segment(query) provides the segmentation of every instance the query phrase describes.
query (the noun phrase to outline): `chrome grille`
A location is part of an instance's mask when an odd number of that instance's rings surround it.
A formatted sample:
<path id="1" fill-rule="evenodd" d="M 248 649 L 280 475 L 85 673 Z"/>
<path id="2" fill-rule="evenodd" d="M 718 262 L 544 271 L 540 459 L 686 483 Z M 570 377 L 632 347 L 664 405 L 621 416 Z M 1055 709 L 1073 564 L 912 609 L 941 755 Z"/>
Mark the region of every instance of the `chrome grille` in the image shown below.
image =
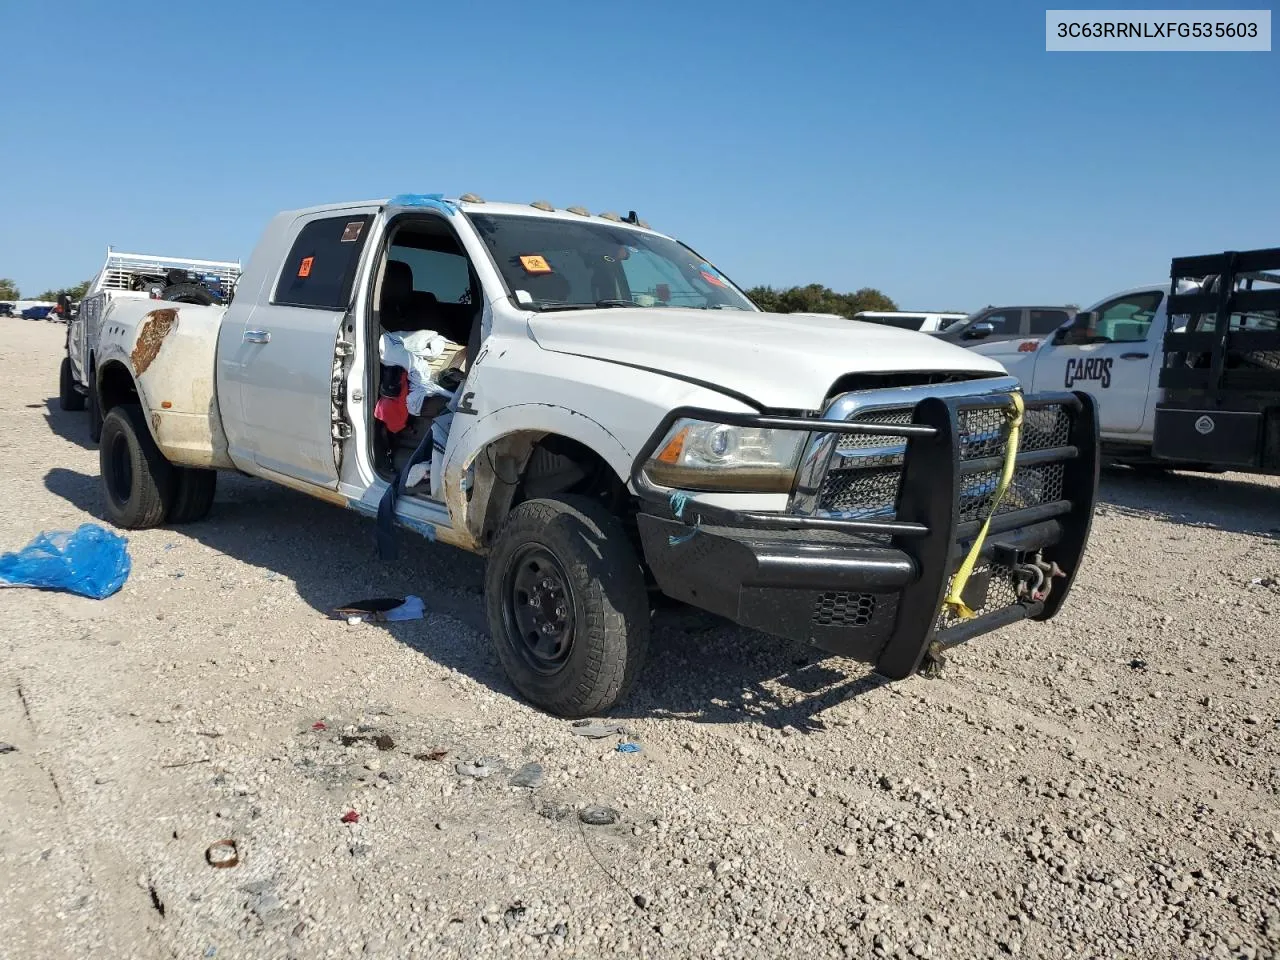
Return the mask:
<path id="1" fill-rule="evenodd" d="M 1062 499 L 1064 468 L 1062 462 L 1016 468 L 1010 485 L 995 512 L 999 515 Z M 998 487 L 1000 470 L 962 476 L 959 522 L 985 519 L 990 511 L 992 499 Z"/>
<path id="2" fill-rule="evenodd" d="M 900 456 L 898 466 L 886 468 L 830 470 L 824 480 L 819 496 L 819 502 L 823 510 L 837 511 L 854 518 L 862 519 L 883 516 L 892 516 L 895 510 L 900 478 Z"/>
<path id="3" fill-rule="evenodd" d="M 900 438 L 851 434 L 841 435 L 837 448 L 837 452 L 867 448 L 876 448 L 901 446 L 903 442 Z M 871 411 L 852 418 L 853 422 L 870 422 L 895 425 L 903 425 L 912 423 L 913 407 Z"/>
<path id="4" fill-rule="evenodd" d="M 901 438 L 850 434 L 839 436 L 827 470 L 818 486 L 815 504 L 818 513 L 852 519 L 891 519 L 895 515 L 901 467 L 907 443 Z M 1004 403 L 967 409 L 959 414 L 960 456 L 963 461 L 1003 457 L 1008 441 L 1009 421 Z M 1060 463 L 1019 467 L 997 511 L 1001 514 L 1060 499 L 1063 491 L 1064 466 Z M 1068 411 L 1058 404 L 1026 411 L 1019 446 L 1022 452 L 1060 447 L 1068 443 L 1071 420 Z M 987 517 L 1001 472 L 997 469 L 962 477 L 958 519 L 962 522 Z M 899 425 L 910 423 L 914 408 L 890 406 L 857 412 L 850 421 Z"/>

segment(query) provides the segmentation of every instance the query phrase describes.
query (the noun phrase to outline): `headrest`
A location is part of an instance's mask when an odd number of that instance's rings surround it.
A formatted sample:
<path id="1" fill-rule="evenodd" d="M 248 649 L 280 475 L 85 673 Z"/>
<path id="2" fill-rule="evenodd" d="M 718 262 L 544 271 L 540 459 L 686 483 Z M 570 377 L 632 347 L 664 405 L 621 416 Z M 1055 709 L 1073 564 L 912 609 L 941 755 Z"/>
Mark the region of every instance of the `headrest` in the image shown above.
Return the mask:
<path id="1" fill-rule="evenodd" d="M 398 300 L 405 300 L 413 291 L 413 285 L 414 281 L 412 269 L 407 263 L 397 260 L 388 260 L 384 274 L 381 296 L 384 302 L 391 299 Z"/>

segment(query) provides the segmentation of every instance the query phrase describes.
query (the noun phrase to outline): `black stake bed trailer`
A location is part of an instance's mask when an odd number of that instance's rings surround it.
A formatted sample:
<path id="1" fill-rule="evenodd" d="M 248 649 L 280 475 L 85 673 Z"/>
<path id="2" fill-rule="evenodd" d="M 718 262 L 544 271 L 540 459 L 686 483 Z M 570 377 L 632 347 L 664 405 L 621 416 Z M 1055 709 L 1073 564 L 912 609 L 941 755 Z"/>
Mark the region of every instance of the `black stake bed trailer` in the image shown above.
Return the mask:
<path id="1" fill-rule="evenodd" d="M 1167 312 L 1170 320 L 1163 344 L 1163 364 L 1158 381 L 1163 395 L 1155 410 L 1153 453 L 1157 459 L 1203 462 L 1243 472 L 1280 475 L 1280 247 L 1173 259 Z M 1196 287 L 1179 294 L 1180 280 L 1198 283 Z"/>

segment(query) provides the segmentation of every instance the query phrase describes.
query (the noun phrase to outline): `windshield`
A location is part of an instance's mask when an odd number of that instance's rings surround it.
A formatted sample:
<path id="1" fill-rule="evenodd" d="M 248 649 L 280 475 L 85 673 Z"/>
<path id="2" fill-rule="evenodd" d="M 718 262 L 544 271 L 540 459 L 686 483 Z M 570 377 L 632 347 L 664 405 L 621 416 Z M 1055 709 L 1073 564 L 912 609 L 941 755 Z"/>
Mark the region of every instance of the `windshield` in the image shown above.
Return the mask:
<path id="1" fill-rule="evenodd" d="M 755 311 L 755 306 L 714 267 L 677 242 L 643 231 L 594 222 L 513 215 L 469 214 L 515 299 L 523 306 L 541 311 L 603 307 L 669 307 Z"/>

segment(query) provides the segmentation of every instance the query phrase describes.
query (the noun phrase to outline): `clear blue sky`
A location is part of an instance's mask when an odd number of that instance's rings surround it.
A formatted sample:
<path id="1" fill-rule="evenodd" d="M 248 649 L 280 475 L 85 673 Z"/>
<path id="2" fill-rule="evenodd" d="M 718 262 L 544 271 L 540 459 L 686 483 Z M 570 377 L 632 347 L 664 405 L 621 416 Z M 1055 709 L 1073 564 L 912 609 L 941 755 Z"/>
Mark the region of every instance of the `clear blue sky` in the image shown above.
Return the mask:
<path id="1" fill-rule="evenodd" d="M 743 285 L 821 282 L 839 290 L 878 286 L 906 308 L 965 309 L 1011 301 L 1089 302 L 1119 288 L 1165 277 L 1171 256 L 1280 244 L 1279 53 L 1046 54 L 1044 4 L 760 2 L 481 3 L 230 0 L 208 3 L 5 0 L 0 16 L 5 52 L 0 77 L 0 269 L 30 294 L 92 276 L 110 243 L 132 251 L 247 260 L 262 224 L 278 209 L 415 190 L 637 211 L 657 228 L 686 240 Z"/>

